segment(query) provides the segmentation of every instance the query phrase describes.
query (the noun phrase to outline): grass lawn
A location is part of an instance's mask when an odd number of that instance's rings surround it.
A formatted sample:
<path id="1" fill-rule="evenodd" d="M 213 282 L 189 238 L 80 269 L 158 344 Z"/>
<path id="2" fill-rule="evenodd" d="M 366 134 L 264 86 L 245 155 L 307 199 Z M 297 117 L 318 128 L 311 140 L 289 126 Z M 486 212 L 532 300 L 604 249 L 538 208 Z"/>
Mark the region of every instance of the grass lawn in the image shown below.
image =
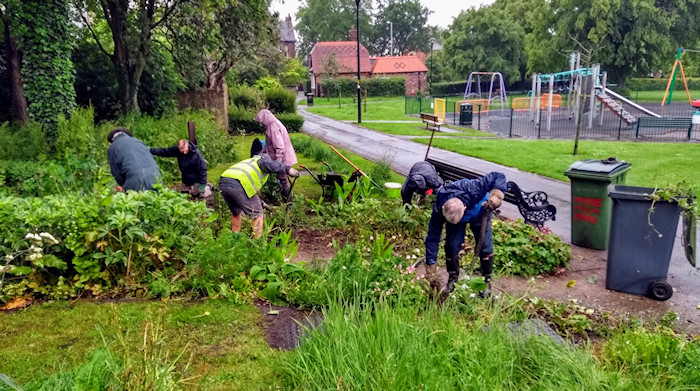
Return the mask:
<path id="1" fill-rule="evenodd" d="M 489 139 L 434 139 L 433 145 L 440 148 L 546 176 L 564 181 L 569 181 L 564 173 L 571 163 L 585 159 L 603 159 L 613 156 L 633 164 L 627 176 L 627 184 L 652 187 L 665 185 L 683 180 L 692 184 L 700 192 L 700 176 L 697 172 L 696 163 L 700 161 L 700 145 L 684 143 L 653 143 L 631 142 L 581 141 L 579 145 L 579 155 L 573 157 L 573 141 Z M 427 144 L 428 139 L 415 139 L 415 141 Z"/>
<path id="2" fill-rule="evenodd" d="M 661 103 L 664 96 L 665 91 L 630 91 L 630 98 L 635 101 L 649 103 Z M 687 96 L 685 90 L 681 89 L 682 90 L 674 90 L 672 97 L 673 102 L 687 102 Z M 691 99 L 700 99 L 700 90 L 690 90 Z"/>
<path id="3" fill-rule="evenodd" d="M 384 133 L 396 135 L 421 136 L 431 136 L 431 131 L 426 129 L 424 122 L 406 123 L 373 123 L 363 122 L 360 126 L 370 129 L 376 130 Z M 495 137 L 492 134 L 472 129 L 454 127 L 450 126 L 450 128 L 460 131 L 459 133 L 436 132 L 436 135 L 443 136 L 459 137 L 459 136 L 482 137 Z"/>
<path id="4" fill-rule="evenodd" d="M 364 102 L 363 105 L 362 120 L 372 120 L 415 120 L 415 117 L 405 116 L 405 101 L 404 97 L 385 97 L 376 102 L 368 101 L 365 112 Z M 339 108 L 337 104 L 328 106 L 315 106 L 307 108 L 309 112 L 325 116 L 339 120 L 357 120 L 357 105 L 351 103 L 344 104 Z"/>
<path id="5" fill-rule="evenodd" d="M 279 387 L 280 371 L 280 358 L 285 354 L 268 347 L 261 325 L 264 317 L 257 308 L 249 305 L 235 305 L 223 300 L 208 300 L 188 303 L 144 302 L 105 304 L 85 302 L 72 305 L 67 302 L 39 305 L 15 312 L 0 313 L 0 333 L 3 337 L 0 346 L 0 371 L 19 384 L 26 384 L 65 371 L 71 370 L 87 361 L 90 353 L 98 349 L 108 348 L 121 359 L 119 335 L 123 336 L 132 359 L 138 362 L 143 340 L 144 326 L 154 327 L 160 321 L 162 326 L 161 341 L 167 351 L 171 362 L 184 351 L 177 365 L 181 369 L 192 357 L 187 377 L 195 376 L 189 389 L 226 390 L 256 390 Z"/>

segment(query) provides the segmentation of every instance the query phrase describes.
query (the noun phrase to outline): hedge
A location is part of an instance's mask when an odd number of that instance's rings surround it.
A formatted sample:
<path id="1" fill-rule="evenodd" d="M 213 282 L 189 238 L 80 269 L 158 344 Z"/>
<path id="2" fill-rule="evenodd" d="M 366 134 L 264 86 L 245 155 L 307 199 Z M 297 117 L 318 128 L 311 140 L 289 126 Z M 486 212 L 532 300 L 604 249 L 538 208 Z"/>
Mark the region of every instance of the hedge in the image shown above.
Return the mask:
<path id="1" fill-rule="evenodd" d="M 230 133 L 235 134 L 241 134 L 239 133 L 249 134 L 253 133 L 262 134 L 266 131 L 264 129 L 254 118 L 257 113 L 256 111 L 248 110 L 235 106 L 231 106 L 229 109 L 229 117 Z M 275 115 L 285 126 L 289 133 L 298 132 L 300 131 L 304 121 L 303 117 L 295 113 L 281 113 Z"/>
<path id="2" fill-rule="evenodd" d="M 267 107 L 275 114 L 282 113 L 296 113 L 296 94 L 292 91 L 280 88 L 273 88 L 271 89 L 265 90 L 264 95 Z"/>
<path id="3" fill-rule="evenodd" d="M 405 92 L 405 78 L 401 77 L 374 77 L 376 78 L 362 79 L 363 90 L 366 90 L 368 96 L 403 96 Z M 329 97 L 337 97 L 339 91 L 345 96 L 353 96 L 357 94 L 356 80 L 352 78 L 332 78 L 324 80 L 321 84 L 323 94 Z"/>
<path id="4" fill-rule="evenodd" d="M 668 78 L 630 78 L 626 80 L 626 88 L 631 91 L 665 91 L 668 84 Z M 700 90 L 700 78 L 687 78 L 688 88 L 692 90 Z M 684 90 L 684 86 L 680 77 L 677 76 L 674 90 Z"/>
<path id="5" fill-rule="evenodd" d="M 433 96 L 456 95 L 464 94 L 466 88 L 467 80 L 461 80 L 463 81 L 432 83 L 431 91 Z"/>

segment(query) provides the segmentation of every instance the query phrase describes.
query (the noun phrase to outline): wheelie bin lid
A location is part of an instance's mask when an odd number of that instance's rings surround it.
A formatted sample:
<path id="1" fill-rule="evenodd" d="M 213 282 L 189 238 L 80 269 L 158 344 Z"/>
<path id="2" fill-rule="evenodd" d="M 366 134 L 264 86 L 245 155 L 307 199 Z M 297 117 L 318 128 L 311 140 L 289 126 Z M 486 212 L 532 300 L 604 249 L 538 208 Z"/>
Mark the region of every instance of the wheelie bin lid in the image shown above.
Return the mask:
<path id="1" fill-rule="evenodd" d="M 574 162 L 565 173 L 565 175 L 572 178 L 607 180 L 618 176 L 629 170 L 631 164 L 623 161 L 618 161 L 615 157 L 611 157 L 605 160 L 591 159 Z"/>
<path id="2" fill-rule="evenodd" d="M 645 201 L 650 200 L 651 195 L 653 194 L 656 189 L 652 188 L 644 187 L 629 186 L 625 185 L 608 185 L 608 194 L 611 198 L 616 199 L 621 199 L 637 201 Z"/>

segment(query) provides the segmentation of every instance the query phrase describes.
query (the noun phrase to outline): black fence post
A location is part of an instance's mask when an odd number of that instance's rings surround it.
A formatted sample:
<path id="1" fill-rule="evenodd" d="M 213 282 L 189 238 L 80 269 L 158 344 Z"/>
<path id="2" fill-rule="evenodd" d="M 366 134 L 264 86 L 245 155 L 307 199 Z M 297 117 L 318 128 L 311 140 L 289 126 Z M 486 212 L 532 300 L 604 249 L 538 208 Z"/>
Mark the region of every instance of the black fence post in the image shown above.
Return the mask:
<path id="1" fill-rule="evenodd" d="M 618 131 L 618 135 L 617 139 L 620 140 L 621 136 L 621 129 L 622 119 L 620 116 Z"/>
<path id="2" fill-rule="evenodd" d="M 509 137 L 512 138 L 513 123 L 513 119 L 514 109 L 511 108 L 510 113 L 510 118 L 509 133 Z"/>
<path id="3" fill-rule="evenodd" d="M 538 119 L 538 128 L 537 137 L 538 139 L 541 138 L 541 118 L 542 120 L 541 116 L 542 110 L 538 110 L 538 115 L 537 113 Z"/>
<path id="4" fill-rule="evenodd" d="M 478 106 L 479 107 L 478 112 L 478 130 L 481 130 L 480 126 L 481 122 L 480 123 L 481 115 L 481 109 L 482 107 L 480 103 Z"/>

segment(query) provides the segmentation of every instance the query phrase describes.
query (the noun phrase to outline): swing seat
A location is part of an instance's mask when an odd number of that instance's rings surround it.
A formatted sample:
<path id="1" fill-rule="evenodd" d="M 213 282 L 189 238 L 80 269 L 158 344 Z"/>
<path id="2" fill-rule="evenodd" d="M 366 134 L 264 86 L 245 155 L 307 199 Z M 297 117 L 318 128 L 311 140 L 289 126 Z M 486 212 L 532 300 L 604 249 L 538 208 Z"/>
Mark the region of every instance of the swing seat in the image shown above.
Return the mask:
<path id="1" fill-rule="evenodd" d="M 691 105 L 693 108 L 697 108 L 700 109 L 700 99 L 696 99 L 692 101 Z"/>

